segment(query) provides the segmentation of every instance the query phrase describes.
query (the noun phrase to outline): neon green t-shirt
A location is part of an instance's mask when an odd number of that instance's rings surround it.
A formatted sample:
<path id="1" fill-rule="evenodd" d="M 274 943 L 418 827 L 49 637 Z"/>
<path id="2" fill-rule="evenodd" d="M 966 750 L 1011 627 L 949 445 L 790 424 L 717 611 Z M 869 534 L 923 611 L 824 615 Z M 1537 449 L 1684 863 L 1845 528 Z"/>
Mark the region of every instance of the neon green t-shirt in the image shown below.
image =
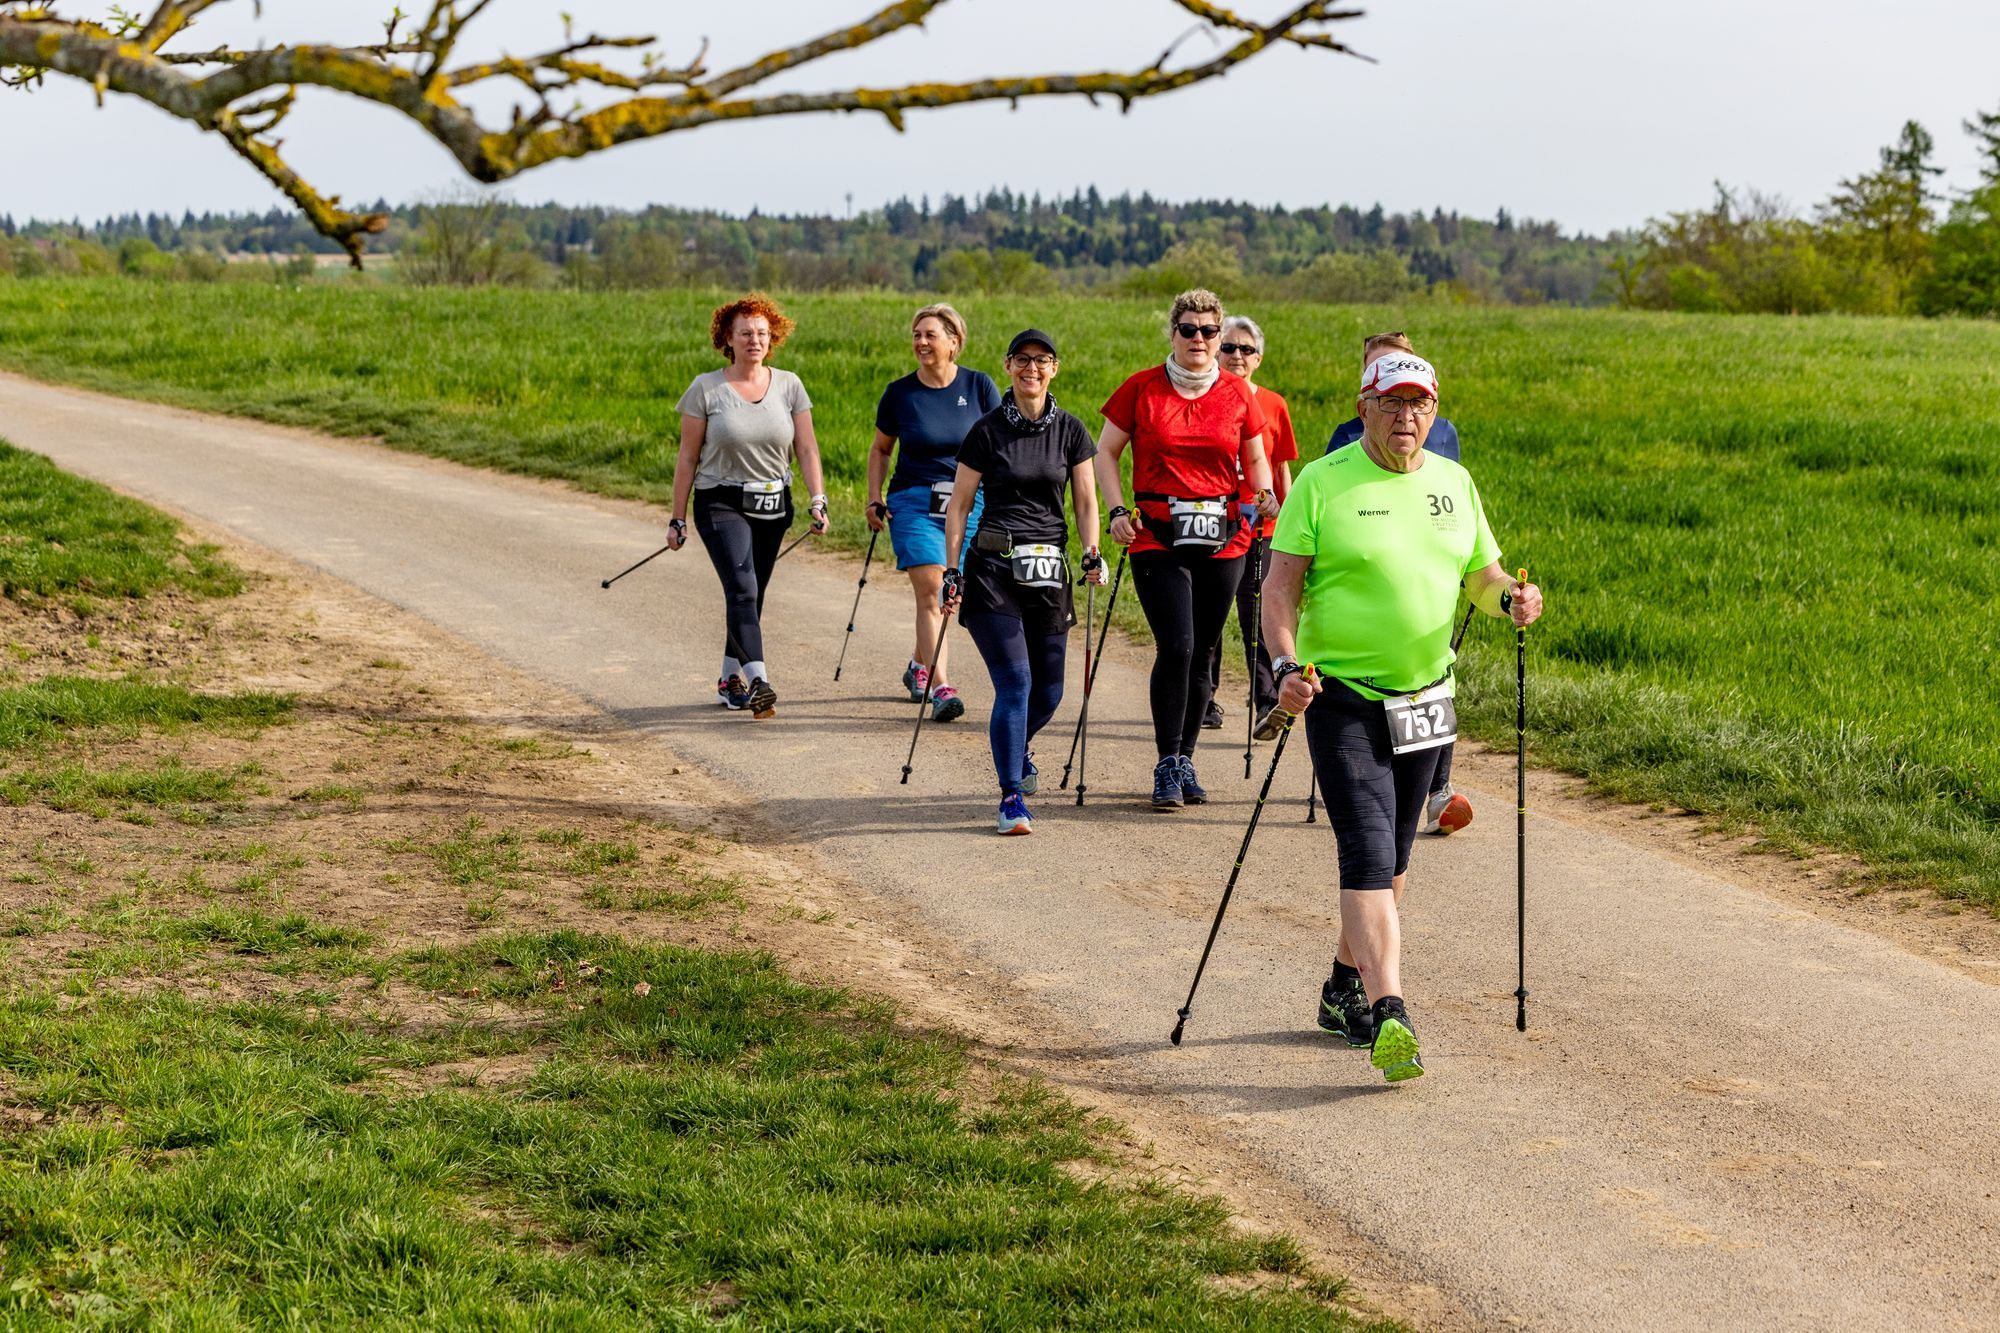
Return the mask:
<path id="1" fill-rule="evenodd" d="M 1453 660 L 1450 641 L 1460 584 L 1466 574 L 1495 562 L 1500 554 L 1471 476 L 1459 463 L 1429 453 L 1414 473 L 1393 473 L 1378 466 L 1357 441 L 1305 466 L 1292 486 L 1277 521 L 1273 550 L 1313 559 L 1304 580 L 1296 656 L 1372 698 L 1384 697 L 1381 690 L 1406 691 L 1426 686 L 1443 675 Z"/>

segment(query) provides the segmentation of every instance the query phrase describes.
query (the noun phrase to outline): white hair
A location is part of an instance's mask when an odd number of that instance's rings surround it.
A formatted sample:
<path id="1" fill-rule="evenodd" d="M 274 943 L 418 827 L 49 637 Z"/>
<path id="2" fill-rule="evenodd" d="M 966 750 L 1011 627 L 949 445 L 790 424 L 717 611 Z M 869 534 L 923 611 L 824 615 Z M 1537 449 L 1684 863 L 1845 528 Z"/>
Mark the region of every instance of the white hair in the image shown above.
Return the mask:
<path id="1" fill-rule="evenodd" d="M 1263 354 L 1265 347 L 1265 337 L 1259 325 L 1251 318 L 1241 315 L 1230 315 L 1225 318 L 1223 327 L 1226 334 L 1229 330 L 1239 330 L 1248 333 L 1259 354 Z"/>

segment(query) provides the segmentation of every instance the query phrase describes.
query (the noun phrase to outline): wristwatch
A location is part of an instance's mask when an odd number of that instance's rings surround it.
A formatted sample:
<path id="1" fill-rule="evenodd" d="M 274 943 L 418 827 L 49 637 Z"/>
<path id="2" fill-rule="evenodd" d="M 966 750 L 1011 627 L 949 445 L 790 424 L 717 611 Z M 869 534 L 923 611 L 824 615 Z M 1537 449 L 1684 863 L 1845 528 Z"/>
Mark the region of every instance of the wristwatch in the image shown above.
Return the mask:
<path id="1" fill-rule="evenodd" d="M 1122 516 L 1129 516 L 1131 512 L 1128 508 L 1122 505 L 1118 505 L 1111 508 L 1108 512 L 1107 517 L 1107 521 L 1113 521 Z"/>
<path id="2" fill-rule="evenodd" d="M 1294 655 L 1281 655 L 1272 662 L 1274 684 L 1281 686 L 1287 676 L 1303 672 L 1304 667 Z"/>

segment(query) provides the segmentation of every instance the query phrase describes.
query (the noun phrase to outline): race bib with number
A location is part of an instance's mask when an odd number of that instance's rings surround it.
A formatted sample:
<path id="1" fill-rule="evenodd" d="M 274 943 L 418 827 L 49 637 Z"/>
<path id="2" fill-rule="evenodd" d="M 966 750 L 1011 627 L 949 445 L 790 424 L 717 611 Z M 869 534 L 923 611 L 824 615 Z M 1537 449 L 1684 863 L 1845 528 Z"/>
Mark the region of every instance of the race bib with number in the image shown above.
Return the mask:
<path id="1" fill-rule="evenodd" d="M 1017 585 L 1024 587 L 1059 588 L 1065 584 L 1067 572 L 1066 555 L 1061 547 L 1051 544 L 1024 544 L 1013 547 L 1008 556 Z"/>
<path id="2" fill-rule="evenodd" d="M 783 480 L 746 482 L 742 484 L 741 512 L 749 517 L 765 519 L 783 518 L 785 514 L 788 490 L 787 483 Z"/>
<path id="3" fill-rule="evenodd" d="M 1173 530 L 1172 546 L 1218 549 L 1224 544 L 1226 530 L 1227 502 L 1222 500 L 1196 500 L 1170 499 L 1168 503 L 1169 515 Z"/>
<path id="4" fill-rule="evenodd" d="M 943 481 L 932 484 L 930 488 L 928 514 L 933 517 L 940 517 L 944 516 L 955 485 L 955 481 Z"/>
<path id="5" fill-rule="evenodd" d="M 1392 754 L 1401 755 L 1448 744 L 1456 739 L 1456 716 L 1451 681 L 1443 681 L 1413 695 L 1386 698 L 1383 702 L 1389 725 Z"/>

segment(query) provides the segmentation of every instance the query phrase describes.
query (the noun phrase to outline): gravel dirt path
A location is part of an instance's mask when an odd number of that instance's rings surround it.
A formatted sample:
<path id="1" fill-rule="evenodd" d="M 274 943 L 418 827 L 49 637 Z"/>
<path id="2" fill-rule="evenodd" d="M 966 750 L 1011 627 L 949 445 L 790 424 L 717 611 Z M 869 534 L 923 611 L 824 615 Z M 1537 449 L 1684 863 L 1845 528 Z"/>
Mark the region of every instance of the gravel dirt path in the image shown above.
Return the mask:
<path id="1" fill-rule="evenodd" d="M 781 716 L 763 725 L 713 706 L 721 602 L 699 549 L 663 557 L 607 592 L 597 583 L 665 540 L 658 511 L 302 433 L 0 378 L 0 435 L 72 469 L 313 566 L 420 617 L 528 675 L 581 696 L 703 771 L 780 844 L 898 904 L 1053 1023 L 1044 1044 L 1092 1084 L 1200 1124 L 1479 1323 L 1551 1328 L 2000 1328 L 2000 990 L 1994 932 L 1968 927 L 1949 939 L 1760 883 L 1537 779 L 1530 818 L 1531 1031 L 1514 1032 L 1511 784 L 1503 761 L 1468 756 L 1463 775 L 1482 817 L 1461 835 L 1420 846 L 1406 908 L 1406 983 L 1432 1075 L 1394 1089 L 1309 1023 L 1332 945 L 1331 833 L 1303 821 L 1304 747 L 1289 751 L 1182 1048 L 1165 1042 L 1255 793 L 1230 729 L 1198 755 L 1215 803 L 1170 816 L 1149 812 L 1143 653 L 1109 654 L 1093 705 L 1090 807 L 1044 795 L 1032 839 L 994 839 L 981 672 L 968 644 L 959 644 L 968 720 L 926 731 L 910 785 L 897 784 L 913 709 L 893 689 L 907 646 L 907 591 L 890 568 L 872 577 L 842 683 L 830 682 L 859 561 L 802 552 L 780 566 L 766 620 Z M 1052 789 L 1075 714 L 1068 702 L 1040 747 Z"/>

